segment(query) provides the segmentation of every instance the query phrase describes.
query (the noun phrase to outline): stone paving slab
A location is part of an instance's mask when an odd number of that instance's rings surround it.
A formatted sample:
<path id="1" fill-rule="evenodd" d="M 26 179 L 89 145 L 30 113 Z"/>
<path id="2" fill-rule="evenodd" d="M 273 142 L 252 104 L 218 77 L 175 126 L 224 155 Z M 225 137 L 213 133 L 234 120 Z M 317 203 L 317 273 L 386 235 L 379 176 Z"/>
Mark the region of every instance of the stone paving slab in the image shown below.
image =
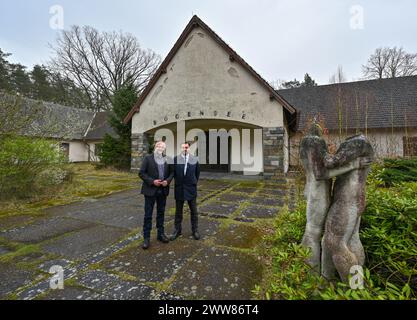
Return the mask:
<path id="1" fill-rule="evenodd" d="M 232 214 L 239 208 L 239 204 L 237 203 L 220 203 L 212 202 L 210 203 L 201 205 L 198 209 L 199 214 L 204 215 L 206 215 L 217 218 L 226 218 L 228 217 Z"/>
<path id="2" fill-rule="evenodd" d="M 198 217 L 198 228 L 201 238 L 200 240 L 205 240 L 217 234 L 219 232 L 218 228 L 220 224 L 217 219 L 212 219 L 202 216 Z M 192 232 L 191 227 L 190 216 L 184 215 L 182 226 L 182 233 L 184 238 L 192 239 Z M 173 226 L 169 230 L 170 234 L 174 229 Z"/>
<path id="3" fill-rule="evenodd" d="M 126 236 L 127 234 L 126 230 L 118 228 L 101 225 L 98 225 L 88 228 L 68 234 L 53 240 L 42 246 L 45 251 L 63 256 L 72 259 L 78 259 L 91 254 L 98 252 L 104 247 L 108 246 Z"/>
<path id="4" fill-rule="evenodd" d="M 280 207 L 284 205 L 285 201 L 286 200 L 281 197 L 277 196 L 273 197 L 259 196 L 259 193 L 258 196 L 254 197 L 250 199 L 250 202 L 258 205 L 269 206 L 280 206 Z"/>
<path id="5" fill-rule="evenodd" d="M 177 275 L 170 289 L 190 299 L 234 299 L 238 300 L 251 298 L 251 291 L 260 280 L 262 275 L 261 268 L 258 261 L 248 254 L 227 249 L 222 249 L 214 247 L 203 250 L 181 269 Z"/>
<path id="6" fill-rule="evenodd" d="M 244 196 L 241 195 L 243 194 L 235 193 L 227 193 L 213 197 L 214 201 L 219 202 L 227 202 L 240 203 L 246 201 L 248 198 Z"/>
<path id="7" fill-rule="evenodd" d="M 105 296 L 114 299 L 130 300 L 132 299 L 147 300 L 155 296 L 155 290 L 148 286 L 136 282 L 123 280 L 118 276 L 102 270 L 91 270 L 75 278 L 77 282 L 81 284 L 84 287 L 101 292 Z"/>
<path id="8" fill-rule="evenodd" d="M 6 295 L 23 286 L 30 284 L 32 278 L 36 277 L 36 272 L 19 268 L 13 263 L 0 263 L 0 299 L 5 299 Z"/>
<path id="9" fill-rule="evenodd" d="M 270 188 L 278 188 L 276 187 L 286 188 L 289 179 L 282 177 L 284 178 L 278 178 L 274 177 L 272 181 L 266 181 L 265 183 L 265 187 Z"/>
<path id="10" fill-rule="evenodd" d="M 274 208 L 266 207 L 258 205 L 251 205 L 242 210 L 242 211 L 239 216 L 239 218 L 272 218 L 276 216 L 279 212 L 280 208 Z"/>
<path id="11" fill-rule="evenodd" d="M 254 246 L 259 242 L 262 237 L 262 235 L 259 230 L 255 227 L 250 225 L 244 224 L 230 224 L 226 229 L 221 231 L 221 236 L 216 237 L 215 244 L 225 246 L 231 247 L 246 248 L 250 248 Z"/>
<path id="12" fill-rule="evenodd" d="M 114 272 L 122 272 L 134 277 L 141 282 L 154 282 L 161 283 L 167 280 L 171 277 L 185 264 L 186 260 L 193 256 L 201 247 L 197 241 L 187 239 L 181 237 L 172 242 L 166 244 L 151 240 L 151 247 L 147 250 L 143 250 L 138 246 L 116 255 L 105 260 L 102 265 L 105 269 Z"/>
<path id="13" fill-rule="evenodd" d="M 287 190 L 284 190 L 280 188 L 272 189 L 267 188 L 263 188 L 260 192 L 259 194 L 260 194 L 271 197 L 272 196 L 285 197 L 287 194 Z"/>
<path id="14" fill-rule="evenodd" d="M 234 186 L 232 189 L 233 192 L 242 193 L 252 194 L 258 191 L 260 189 L 255 187 L 238 186 Z"/>
<path id="15" fill-rule="evenodd" d="M 49 273 L 51 267 L 54 266 L 61 266 L 64 270 L 74 263 L 75 262 L 70 260 L 59 258 L 61 259 L 53 259 L 48 261 L 42 262 L 42 263 L 38 265 L 38 269 L 46 273 Z"/>
<path id="16" fill-rule="evenodd" d="M 85 221 L 96 222 L 110 226 L 125 228 L 131 230 L 136 228 L 140 226 L 143 220 L 143 211 L 142 206 L 138 207 L 131 207 L 124 205 L 126 206 L 118 206 L 117 208 L 113 207 L 96 208 L 85 211 L 70 212 L 66 214 L 67 216 L 83 220 Z"/>
<path id="17" fill-rule="evenodd" d="M 108 202 L 102 202 L 98 200 L 89 205 L 85 208 L 79 205 L 70 205 L 66 207 L 60 207 L 55 210 L 51 209 L 47 211 L 54 215 L 64 216 L 86 221 L 95 222 L 116 227 L 125 228 L 131 230 L 142 226 L 144 214 L 144 203 L 143 196 L 137 197 L 130 197 L 122 198 L 119 196 L 123 201 L 119 203 L 118 201 Z M 175 203 L 173 197 L 167 198 L 166 212 L 171 208 L 175 208 Z M 170 222 L 171 218 L 167 213 L 165 221 Z M 156 204 L 154 210 L 154 216 L 156 216 Z"/>
<path id="18" fill-rule="evenodd" d="M 0 232 L 0 236 L 12 241 L 27 243 L 38 243 L 50 239 L 67 232 L 84 229 L 93 226 L 93 223 L 64 217 L 46 217 L 35 220 L 32 224 L 21 227 L 17 227 Z"/>
<path id="19" fill-rule="evenodd" d="M 219 181 L 209 180 L 200 180 L 197 186 L 198 189 L 205 190 L 218 190 L 227 188 L 233 185 L 233 183 Z"/>
<path id="20" fill-rule="evenodd" d="M 35 265 L 53 257 L 53 255 L 41 251 L 37 251 L 35 252 L 31 252 L 23 255 L 19 255 L 13 258 L 12 262 L 16 265 L 21 264 L 27 265 L 30 264 L 35 264 Z"/>

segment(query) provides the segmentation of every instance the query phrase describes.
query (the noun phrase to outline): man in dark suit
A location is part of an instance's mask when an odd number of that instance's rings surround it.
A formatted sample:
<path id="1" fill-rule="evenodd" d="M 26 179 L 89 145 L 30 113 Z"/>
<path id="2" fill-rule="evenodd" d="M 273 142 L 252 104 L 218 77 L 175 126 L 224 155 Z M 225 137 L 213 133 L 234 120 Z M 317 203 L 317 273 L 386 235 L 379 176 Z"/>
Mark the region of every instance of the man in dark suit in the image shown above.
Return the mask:
<path id="1" fill-rule="evenodd" d="M 198 230 L 198 221 L 197 204 L 196 200 L 197 196 L 197 184 L 199 179 L 200 171 L 198 159 L 189 153 L 190 143 L 187 142 L 182 145 L 182 153 L 178 156 L 174 158 L 175 195 L 176 202 L 175 225 L 175 229 L 170 240 L 173 241 L 182 234 L 182 227 L 181 227 L 183 216 L 183 210 L 184 202 L 187 201 L 191 214 L 191 220 L 192 234 L 195 240 L 201 239 Z"/>
<path id="2" fill-rule="evenodd" d="M 169 185 L 173 178 L 174 174 L 172 166 L 168 164 L 167 160 L 164 154 L 166 147 L 165 143 L 162 141 L 158 141 L 155 145 L 154 153 L 146 156 L 143 161 L 140 169 L 139 176 L 143 181 L 141 193 L 145 196 L 145 204 L 144 208 L 145 212 L 143 226 L 143 233 L 144 241 L 142 247 L 144 249 L 148 249 L 150 244 L 150 235 L 152 227 L 152 216 L 155 203 L 156 203 L 157 207 L 156 225 L 158 234 L 157 239 L 164 243 L 168 243 L 170 241 L 164 232 L 164 216 L 166 203 L 166 199 L 169 193 Z"/>

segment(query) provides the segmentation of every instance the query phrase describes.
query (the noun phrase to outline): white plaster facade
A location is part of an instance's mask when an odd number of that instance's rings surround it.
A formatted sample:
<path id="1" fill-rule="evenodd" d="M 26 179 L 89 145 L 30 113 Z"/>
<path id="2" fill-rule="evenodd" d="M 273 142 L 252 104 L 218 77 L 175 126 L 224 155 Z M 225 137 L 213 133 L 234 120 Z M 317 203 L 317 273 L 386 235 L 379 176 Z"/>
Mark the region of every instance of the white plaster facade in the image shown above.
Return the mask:
<path id="1" fill-rule="evenodd" d="M 163 128 L 171 129 L 174 133 L 176 144 L 181 143 L 185 137 L 177 138 L 176 125 L 177 121 L 185 121 L 187 132 L 192 129 L 200 129 L 204 131 L 215 129 L 238 130 L 242 139 L 242 134 L 245 129 L 251 129 L 251 140 L 250 144 L 242 142 L 239 146 L 234 143 L 230 146 L 230 159 L 235 159 L 242 150 L 247 151 L 254 157 L 263 157 L 263 147 L 262 142 L 255 146 L 253 142 L 256 129 L 262 133 L 262 128 L 286 127 L 284 108 L 279 101 L 271 98 L 271 94 L 245 67 L 233 60 L 220 44 L 213 39 L 207 32 L 200 27 L 195 27 L 191 32 L 169 63 L 164 74 L 160 76 L 140 105 L 139 111 L 132 116 L 132 134 L 153 133 L 157 130 Z M 230 171 L 244 171 L 249 175 L 251 170 L 255 172 L 264 172 L 263 158 L 260 167 L 252 168 L 245 167 L 242 163 L 231 162 Z M 288 160 L 288 154 L 283 157 Z"/>
<path id="2" fill-rule="evenodd" d="M 96 144 L 102 143 L 102 141 L 90 141 L 86 142 L 79 140 L 73 140 L 69 141 L 64 141 L 60 143 L 68 143 L 69 145 L 68 162 L 86 162 L 90 161 L 93 162 L 97 162 L 100 160 L 98 156 L 96 156 Z"/>
<path id="3" fill-rule="evenodd" d="M 160 77 L 141 105 L 139 112 L 134 115 L 132 121 L 132 133 L 141 133 L 180 120 L 211 119 L 219 119 L 237 121 L 261 127 L 282 127 L 284 123 L 284 115 L 282 105 L 274 99 L 270 100 L 270 93 L 245 69 L 238 63 L 230 61 L 228 53 L 213 39 L 197 26 L 190 34 L 185 42 L 168 65 L 166 74 Z"/>

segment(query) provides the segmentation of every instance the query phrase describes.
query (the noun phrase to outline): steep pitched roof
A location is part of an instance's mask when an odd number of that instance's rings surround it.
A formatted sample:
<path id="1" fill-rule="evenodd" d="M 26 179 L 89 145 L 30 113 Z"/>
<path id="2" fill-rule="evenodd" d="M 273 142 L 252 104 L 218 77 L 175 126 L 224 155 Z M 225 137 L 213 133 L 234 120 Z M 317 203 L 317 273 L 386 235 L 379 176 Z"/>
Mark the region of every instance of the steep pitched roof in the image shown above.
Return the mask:
<path id="1" fill-rule="evenodd" d="M 41 101 L 23 97 L 19 98 L 18 113 L 29 120 L 19 134 L 27 136 L 51 138 L 70 140 L 98 140 L 103 139 L 105 134 L 107 133 L 114 137 L 118 136 L 108 122 L 108 118 L 109 112 L 98 112 L 90 111 L 85 109 L 70 107 L 51 102 Z M 0 99 L 9 100 L 11 104 L 17 103 L 15 96 L 3 94 Z"/>
<path id="2" fill-rule="evenodd" d="M 84 137 L 84 139 L 89 140 L 96 140 L 103 139 L 106 133 L 113 137 L 117 137 L 117 133 L 114 130 L 110 125 L 108 118 L 110 114 L 109 112 L 97 112 L 94 116 L 88 129 Z"/>
<path id="3" fill-rule="evenodd" d="M 82 140 L 94 116 L 94 112 L 83 109 L 65 106 L 56 103 L 40 101 L 24 98 L 22 101 L 22 113 L 28 115 L 31 122 L 22 134 L 30 136 L 41 136 L 51 138 L 61 138 L 73 140 Z"/>
<path id="4" fill-rule="evenodd" d="M 199 27 L 208 33 L 229 55 L 230 60 L 238 63 L 255 77 L 255 78 L 264 88 L 270 92 L 270 96 L 280 102 L 284 106 L 284 110 L 290 115 L 295 115 L 296 111 L 294 107 L 289 103 L 277 92 L 270 86 L 268 82 L 264 79 L 242 58 L 208 26 L 201 20 L 198 16 L 194 15 L 167 56 L 166 57 L 140 96 L 137 102 L 125 118 L 123 123 L 128 123 L 136 112 L 138 112 L 140 106 L 156 83 L 160 76 L 166 73 L 167 66 L 185 41 L 190 33 L 195 27 Z"/>
<path id="5" fill-rule="evenodd" d="M 297 130 L 303 130 L 309 118 L 316 116 L 319 114 L 324 118 L 327 129 L 336 130 L 340 127 L 349 129 L 380 128 L 394 128 L 417 127 L 417 76 L 393 78 L 353 82 L 327 85 L 278 90 L 276 91 L 297 108 Z"/>

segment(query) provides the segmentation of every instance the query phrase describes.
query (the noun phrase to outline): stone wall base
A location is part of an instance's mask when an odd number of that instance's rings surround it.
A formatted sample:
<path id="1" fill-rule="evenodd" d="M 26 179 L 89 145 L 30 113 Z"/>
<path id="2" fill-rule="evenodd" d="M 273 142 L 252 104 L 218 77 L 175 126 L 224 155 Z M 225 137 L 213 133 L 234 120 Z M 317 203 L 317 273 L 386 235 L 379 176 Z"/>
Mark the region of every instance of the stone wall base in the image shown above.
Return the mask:
<path id="1" fill-rule="evenodd" d="M 149 143 L 148 138 L 146 133 L 142 133 L 136 134 L 136 133 L 131 135 L 131 171 L 134 172 L 139 172 L 142 162 L 144 158 L 148 153 L 149 147 Z"/>
<path id="2" fill-rule="evenodd" d="M 283 127 L 269 127 L 267 128 L 263 128 L 263 158 L 264 172 L 263 174 L 265 178 L 271 177 L 275 175 L 282 175 L 284 172 L 284 135 L 285 131 Z"/>

